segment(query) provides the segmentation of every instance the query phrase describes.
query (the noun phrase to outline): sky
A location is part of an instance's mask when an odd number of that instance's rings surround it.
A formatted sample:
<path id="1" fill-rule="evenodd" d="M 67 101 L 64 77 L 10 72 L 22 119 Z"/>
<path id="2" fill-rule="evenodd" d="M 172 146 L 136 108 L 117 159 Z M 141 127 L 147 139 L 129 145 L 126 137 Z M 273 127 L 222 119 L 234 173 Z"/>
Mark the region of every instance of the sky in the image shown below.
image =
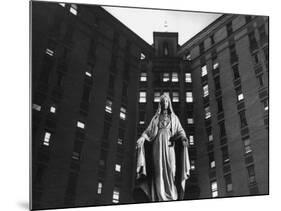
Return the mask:
<path id="1" fill-rule="evenodd" d="M 209 13 L 191 12 L 179 11 L 159 10 L 143 9 L 131 8 L 111 7 L 106 6 L 102 7 L 105 9 L 124 24 L 151 45 L 153 42 L 153 31 L 164 32 L 179 32 L 179 44 L 181 45 L 200 31 L 220 16 L 222 14 Z"/>

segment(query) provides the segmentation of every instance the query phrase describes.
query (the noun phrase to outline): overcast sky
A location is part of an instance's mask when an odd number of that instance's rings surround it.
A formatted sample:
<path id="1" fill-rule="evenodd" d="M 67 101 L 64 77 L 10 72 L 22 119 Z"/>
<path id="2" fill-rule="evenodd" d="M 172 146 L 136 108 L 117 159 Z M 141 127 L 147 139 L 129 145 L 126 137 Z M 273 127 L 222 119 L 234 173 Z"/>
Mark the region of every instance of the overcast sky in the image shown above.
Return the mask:
<path id="1" fill-rule="evenodd" d="M 161 10 L 139 9 L 132 8 L 110 7 L 104 7 L 106 10 L 137 34 L 150 44 L 154 43 L 153 42 L 153 32 L 155 31 L 162 32 L 166 31 L 171 32 L 179 32 L 179 44 L 181 45 L 189 39 L 220 16 L 221 14 L 208 13 L 190 12 L 175 11 Z M 166 27 L 163 25 L 167 25 Z"/>

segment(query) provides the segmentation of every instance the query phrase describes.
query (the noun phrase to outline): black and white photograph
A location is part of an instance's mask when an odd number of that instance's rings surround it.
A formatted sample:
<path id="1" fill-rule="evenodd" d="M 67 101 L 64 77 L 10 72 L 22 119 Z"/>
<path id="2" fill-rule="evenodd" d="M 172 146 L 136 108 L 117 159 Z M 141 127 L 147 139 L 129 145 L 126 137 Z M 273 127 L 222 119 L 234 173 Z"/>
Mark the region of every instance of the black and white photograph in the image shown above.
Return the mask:
<path id="1" fill-rule="evenodd" d="M 264 14 L 219 13 L 211 11 L 196 11 L 138 7 L 63 2 L 29 1 L 30 19 L 30 210 L 84 207 L 180 201 L 191 201 L 205 199 L 212 200 L 251 196 L 269 196 L 269 16 Z"/>

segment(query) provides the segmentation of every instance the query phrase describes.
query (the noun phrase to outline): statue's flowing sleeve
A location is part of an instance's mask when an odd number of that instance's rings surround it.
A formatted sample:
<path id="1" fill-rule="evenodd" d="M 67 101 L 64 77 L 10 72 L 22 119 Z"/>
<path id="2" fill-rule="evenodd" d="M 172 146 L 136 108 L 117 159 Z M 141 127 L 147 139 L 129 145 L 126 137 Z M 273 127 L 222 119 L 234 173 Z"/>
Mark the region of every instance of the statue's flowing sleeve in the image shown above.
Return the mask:
<path id="1" fill-rule="evenodd" d="M 188 149 L 187 147 L 182 147 L 181 160 L 181 173 L 180 178 L 181 186 L 183 193 L 185 190 L 185 183 L 188 178 L 189 178 L 190 174 L 190 165 Z M 175 114 L 174 123 L 175 124 L 172 124 L 175 139 L 179 139 L 186 138 L 186 134 L 183 128 L 182 127 L 180 122 L 177 116 Z"/>
<path id="2" fill-rule="evenodd" d="M 144 144 L 139 148 L 137 150 L 137 166 L 136 170 L 137 175 L 137 179 L 141 177 L 142 175 L 145 176 L 147 175 L 146 167 L 145 152 Z M 152 119 L 150 123 L 146 129 L 142 134 L 142 137 L 146 138 L 144 139 L 150 142 L 156 137 L 158 130 L 158 117 L 156 114 Z"/>

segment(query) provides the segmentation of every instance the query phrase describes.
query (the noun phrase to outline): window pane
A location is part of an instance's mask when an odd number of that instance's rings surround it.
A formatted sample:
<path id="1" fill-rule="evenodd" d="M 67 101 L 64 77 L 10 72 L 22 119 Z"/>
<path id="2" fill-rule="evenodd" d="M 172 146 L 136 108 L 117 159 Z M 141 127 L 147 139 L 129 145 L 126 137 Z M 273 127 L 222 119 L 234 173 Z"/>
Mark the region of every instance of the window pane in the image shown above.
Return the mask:
<path id="1" fill-rule="evenodd" d="M 191 73 L 185 73 L 185 82 L 187 83 L 191 83 L 192 82 Z"/>
<path id="2" fill-rule="evenodd" d="M 179 78 L 178 80 L 178 73 L 172 73 L 172 82 L 178 82 Z"/>
<path id="3" fill-rule="evenodd" d="M 142 72 L 140 76 L 140 81 L 144 82 L 147 81 L 147 73 L 146 72 Z"/>
<path id="4" fill-rule="evenodd" d="M 143 91 L 139 93 L 139 102 L 141 103 L 145 103 L 146 101 L 146 92 Z"/>
<path id="5" fill-rule="evenodd" d="M 201 66 L 201 75 L 203 78 L 203 76 L 207 75 L 207 67 L 205 64 L 202 68 Z"/>
<path id="6" fill-rule="evenodd" d="M 186 102 L 193 102 L 193 99 L 192 92 L 186 92 Z"/>

